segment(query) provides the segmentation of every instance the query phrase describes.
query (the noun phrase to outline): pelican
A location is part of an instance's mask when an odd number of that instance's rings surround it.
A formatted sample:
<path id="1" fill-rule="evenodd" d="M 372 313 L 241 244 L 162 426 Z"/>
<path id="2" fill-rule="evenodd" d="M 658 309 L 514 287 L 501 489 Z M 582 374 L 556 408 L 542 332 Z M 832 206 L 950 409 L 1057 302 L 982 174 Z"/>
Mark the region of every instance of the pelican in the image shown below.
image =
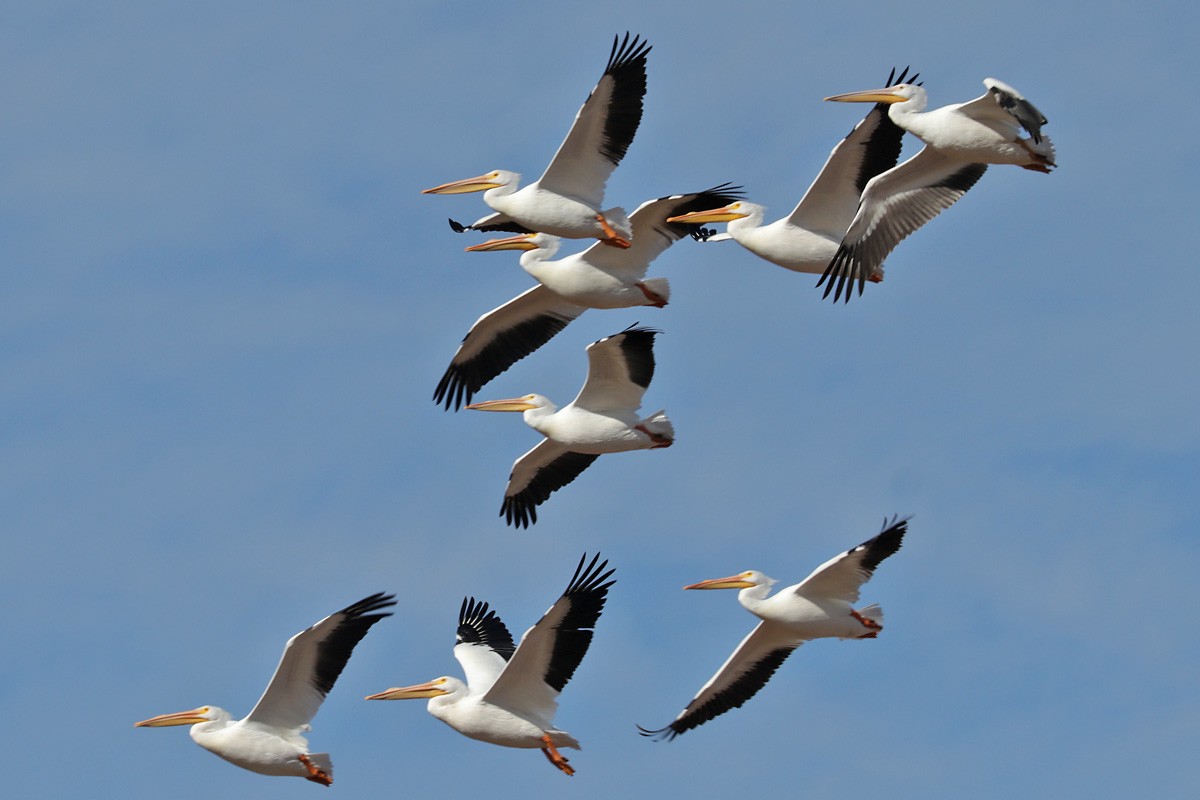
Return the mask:
<path id="1" fill-rule="evenodd" d="M 796 647 L 811 639 L 833 637 L 844 639 L 875 638 L 882 629 L 883 609 L 874 604 L 855 610 L 860 588 L 871 576 L 879 563 L 899 549 L 909 520 L 893 518 L 890 522 L 885 518 L 883 530 L 873 538 L 822 564 L 800 583 L 786 588 L 771 597 L 766 596 L 776 581 L 755 570 L 688 585 L 685 589 L 739 589 L 739 603 L 762 620 L 670 725 L 656 731 L 639 728 L 644 735 L 669 740 L 733 708 L 739 707 L 757 693 Z"/>
<path id="2" fill-rule="evenodd" d="M 566 590 L 535 625 L 526 631 L 516 649 L 508 629 L 487 603 L 466 597 L 461 605 L 454 654 L 465 674 L 466 682 L 447 676 L 411 686 L 394 688 L 366 697 L 367 701 L 428 698 L 428 712 L 469 738 L 509 747 L 541 749 L 553 765 L 569 776 L 575 772 L 558 748 L 581 748 L 574 736 L 553 727 L 559 694 L 575 672 L 591 643 L 594 628 L 604 606 L 613 571 L 596 554 L 586 566 L 585 552 Z"/>
<path id="3" fill-rule="evenodd" d="M 467 334 L 434 392 L 434 402 L 457 409 L 464 401 L 469 403 L 477 389 L 544 344 L 588 308 L 663 307 L 669 300 L 669 284 L 665 278 L 644 279 L 650 263 L 675 242 L 697 230 L 698 226 L 666 222 L 671 215 L 735 201 L 741 188 L 723 184 L 701 192 L 674 195 L 644 202 L 631 216 L 633 239 L 630 249 L 617 249 L 597 243 L 582 252 L 551 261 L 558 249 L 561 238 L 543 233 L 520 234 L 468 247 L 467 251 L 521 250 L 520 265 L 541 284 L 480 317 Z"/>
<path id="4" fill-rule="evenodd" d="M 654 372 L 653 343 L 657 330 L 633 327 L 588 345 L 589 374 L 577 397 L 561 410 L 541 394 L 529 394 L 519 398 L 485 401 L 468 405 L 469 410 L 522 412 L 524 421 L 547 438 L 514 462 L 500 513 L 511 526 L 527 527 L 537 521 L 536 507 L 558 489 L 570 483 L 601 454 L 668 447 L 674 442 L 674 428 L 662 409 L 643 419 L 636 414 Z"/>
<path id="5" fill-rule="evenodd" d="M 484 200 L 495 212 L 465 227 L 451 220 L 453 230 L 507 231 L 520 233 L 543 232 L 567 238 L 595 238 L 617 247 L 628 247 L 628 220 L 620 207 L 600 211 L 608 178 L 624 156 L 639 126 L 646 87 L 646 57 L 652 46 L 628 34 L 619 42 L 616 36 L 604 74 L 579 111 L 569 133 L 542 176 L 532 184 L 518 189 L 519 173 L 498 170 L 424 190 L 428 194 L 451 194 L 484 191 Z"/>
<path id="6" fill-rule="evenodd" d="M 135 723 L 135 727 L 155 727 L 191 725 L 190 736 L 197 744 L 233 764 L 260 774 L 299 777 L 328 786 L 332 784 L 332 765 L 329 753 L 309 753 L 307 740 L 302 734 L 310 730 L 309 723 L 346 665 L 354 648 L 374 624 L 392 612 L 372 613 L 395 604 L 394 595 L 377 593 L 332 614 L 289 639 L 273 678 L 249 715 L 241 720 L 234 720 L 229 712 L 216 706 L 203 706 L 192 710 L 160 715 Z"/>
<path id="7" fill-rule="evenodd" d="M 824 298 L 833 290 L 836 303 L 844 289 L 846 302 L 850 300 L 852 284 L 857 280 L 860 295 L 866 278 L 880 269 L 885 258 L 898 243 L 952 205 L 978 181 L 990 164 L 1014 164 L 1030 170 L 1047 173 L 1056 165 L 1053 143 L 1040 132 L 1047 119 L 1013 87 L 993 78 L 984 79 L 985 94 L 969 102 L 950 105 L 924 112 L 928 96 L 922 87 L 903 83 L 886 89 L 862 91 L 828 97 L 829 101 L 888 103 L 888 115 L 895 124 L 919 137 L 925 145 L 915 156 L 867 182 L 859 207 L 838 250 L 817 285 L 827 281 Z"/>
<path id="8" fill-rule="evenodd" d="M 886 105 L 878 103 L 831 152 L 824 166 L 789 216 L 764 225 L 765 206 L 741 200 L 725 206 L 672 217 L 671 222 L 707 223 L 728 222 L 726 233 L 702 236 L 707 241 L 733 240 L 760 257 L 779 266 L 798 272 L 821 274 L 833 257 L 855 214 L 863 188 L 871 178 L 897 164 L 904 131 L 888 118 Z M 894 68 L 885 83 L 916 81 L 917 75 L 907 78 L 907 66 L 896 79 Z M 883 275 L 882 268 L 868 277 L 873 281 L 882 281 Z"/>

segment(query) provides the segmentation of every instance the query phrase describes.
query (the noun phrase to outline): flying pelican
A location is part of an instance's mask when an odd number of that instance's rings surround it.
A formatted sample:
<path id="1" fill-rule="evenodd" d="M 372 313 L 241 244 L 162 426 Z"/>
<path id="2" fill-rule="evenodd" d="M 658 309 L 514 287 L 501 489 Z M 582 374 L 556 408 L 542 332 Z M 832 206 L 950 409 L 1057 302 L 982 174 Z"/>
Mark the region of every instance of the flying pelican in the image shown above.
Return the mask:
<path id="1" fill-rule="evenodd" d="M 628 34 L 619 42 L 616 36 L 604 74 L 579 111 L 571 129 L 543 175 L 536 182 L 518 190 L 519 173 L 497 169 L 483 175 L 430 188 L 422 193 L 449 194 L 484 191 L 484 201 L 497 212 L 466 226 L 450 221 L 453 230 L 507 231 L 520 233 L 543 232 L 567 238 L 596 238 L 616 247 L 628 247 L 628 220 L 621 208 L 600 211 L 608 178 L 624 156 L 639 126 L 646 87 L 646 57 L 652 46 Z"/>
<path id="2" fill-rule="evenodd" d="M 839 248 L 817 285 L 827 281 L 824 298 L 834 291 L 836 303 L 844 289 L 847 303 L 855 280 L 861 295 L 866 277 L 875 273 L 898 243 L 953 204 L 977 182 L 990 164 L 1014 164 L 1030 170 L 1047 173 L 1056 165 L 1053 143 L 1040 132 L 1047 119 L 1015 89 L 996 79 L 985 78 L 986 94 L 969 102 L 950 105 L 924 112 L 928 96 L 922 87 L 910 84 L 827 97 L 830 101 L 887 103 L 891 121 L 922 139 L 924 146 L 915 156 L 870 180 L 864 189 L 859 207 Z"/>
<path id="3" fill-rule="evenodd" d="M 896 165 L 901 149 L 904 130 L 888 119 L 886 105 L 878 103 L 831 152 L 824 166 L 789 216 L 764 226 L 765 207 L 755 203 L 739 200 L 725 206 L 672 217 L 669 222 L 709 223 L 728 222 L 727 232 L 700 237 L 708 241 L 733 240 L 765 260 L 793 271 L 821 274 L 834 256 L 857 210 L 860 195 L 870 178 Z M 897 79 L 894 68 L 885 83 L 916 81 L 917 75 L 907 78 L 907 66 Z M 881 268 L 869 276 L 872 281 L 883 280 Z"/>
<path id="4" fill-rule="evenodd" d="M 585 568 L 585 552 L 566 590 L 535 625 L 526 631 L 516 649 L 508 629 L 486 602 L 477 602 L 473 597 L 464 599 L 460 611 L 454 655 L 463 668 L 467 683 L 447 675 L 421 684 L 391 689 L 366 697 L 367 701 L 429 698 L 428 712 L 467 737 L 503 746 L 541 749 L 553 765 L 569 776 L 575 772 L 558 748 L 581 748 L 575 737 L 552 726 L 559 694 L 575 672 L 592 641 L 593 629 L 603 609 L 613 572 L 596 554 Z"/>
<path id="5" fill-rule="evenodd" d="M 802 582 L 766 597 L 775 581 L 754 569 L 725 578 L 706 580 L 683 588 L 688 589 L 739 589 L 738 602 L 762 620 L 669 726 L 658 730 L 639 728 L 645 736 L 669 740 L 733 708 L 739 707 L 757 693 L 795 648 L 811 639 L 830 637 L 842 638 L 875 638 L 882 628 L 883 609 L 873 604 L 857 610 L 852 605 L 859 600 L 859 587 L 869 579 L 880 562 L 899 549 L 907 527 L 907 519 L 885 519 L 883 529 L 877 536 L 822 564 Z"/>
<path id="6" fill-rule="evenodd" d="M 667 216 L 735 201 L 740 188 L 724 184 L 701 192 L 669 196 L 645 202 L 631 216 L 633 239 L 630 249 L 617 249 L 597 243 L 582 252 L 551 261 L 562 240 L 546 233 L 521 234 L 468 247 L 466 251 L 521 250 L 520 265 L 541 284 L 480 317 L 467 334 L 435 390 L 433 401 L 457 409 L 464 402 L 470 402 L 476 390 L 545 343 L 588 308 L 664 307 L 670 299 L 667 279 L 644 279 L 649 263 L 675 242 L 697 230 L 699 226 L 667 222 Z"/>
<path id="7" fill-rule="evenodd" d="M 392 613 L 372 613 L 395 604 L 394 595 L 376 593 L 325 618 L 289 639 L 271 682 L 248 716 L 241 720 L 233 720 L 230 712 L 215 706 L 204 706 L 191 710 L 161 715 L 135 723 L 136 728 L 191 725 L 190 736 L 197 744 L 233 764 L 260 774 L 299 777 L 328 786 L 332 784 L 332 764 L 328 753 L 309 753 L 307 740 L 302 734 L 310 729 L 309 723 L 346 665 L 354 648 L 374 624 Z"/>
<path id="8" fill-rule="evenodd" d="M 527 527 L 537 521 L 536 507 L 558 489 L 570 483 L 601 454 L 671 446 L 674 440 L 673 426 L 662 409 L 643 419 L 636 413 L 655 370 L 653 346 L 656 330 L 633 327 L 588 345 L 589 374 L 577 397 L 561 410 L 541 394 L 469 404 L 468 410 L 523 412 L 524 421 L 547 438 L 514 462 L 500 513 L 511 526 Z"/>

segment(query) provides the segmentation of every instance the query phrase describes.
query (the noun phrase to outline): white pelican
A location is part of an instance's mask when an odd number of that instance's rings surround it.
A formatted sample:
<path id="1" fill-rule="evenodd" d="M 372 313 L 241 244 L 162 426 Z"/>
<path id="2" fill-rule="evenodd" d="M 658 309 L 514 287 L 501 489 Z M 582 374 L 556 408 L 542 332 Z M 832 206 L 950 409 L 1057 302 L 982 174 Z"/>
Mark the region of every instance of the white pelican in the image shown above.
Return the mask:
<path id="1" fill-rule="evenodd" d="M 536 507 L 558 489 L 570 483 L 601 454 L 667 447 L 674 443 L 674 428 L 662 409 L 643 419 L 636 413 L 654 373 L 653 343 L 657 330 L 633 327 L 588 345 L 589 375 L 575 399 L 561 410 L 541 394 L 469 404 L 468 410 L 523 412 L 524 421 L 547 438 L 514 462 L 500 512 L 510 526 L 527 527 L 537 521 Z"/>
<path id="2" fill-rule="evenodd" d="M 620 207 L 601 211 L 607 180 L 626 152 L 639 126 L 646 87 L 646 57 L 652 46 L 627 33 L 621 42 L 615 37 L 605 72 L 579 111 L 568 134 L 542 176 L 532 184 L 518 190 L 519 173 L 496 169 L 483 175 L 430 188 L 422 193 L 447 194 L 484 191 L 484 201 L 497 212 L 464 227 L 451 219 L 451 227 L 460 232 L 466 229 L 525 233 L 539 231 L 567 238 L 595 238 L 618 247 L 628 247 L 628 220 Z"/>
<path id="3" fill-rule="evenodd" d="M 993 78 L 985 78 L 986 94 L 969 102 L 950 105 L 924 112 L 928 97 L 923 87 L 907 84 L 828 97 L 829 101 L 889 103 L 889 119 L 920 138 L 925 145 L 915 156 L 870 180 L 863 191 L 860 206 L 837 252 L 817 285 L 827 281 L 824 297 L 835 291 L 835 303 L 844 290 L 847 303 L 855 280 L 861 295 L 865 279 L 881 267 L 885 258 L 898 243 L 954 203 L 976 183 L 990 164 L 1014 164 L 1030 170 L 1047 173 L 1056 165 L 1053 143 L 1040 132 L 1047 119 L 1015 89 Z"/>
<path id="4" fill-rule="evenodd" d="M 754 569 L 725 578 L 706 580 L 683 588 L 688 589 L 739 589 L 738 602 L 762 620 L 669 726 L 653 731 L 639 727 L 644 735 L 669 740 L 733 708 L 739 707 L 758 692 L 796 647 L 811 639 L 830 637 L 842 638 L 875 638 L 882 628 L 883 609 L 874 604 L 855 610 L 860 588 L 871 576 L 878 564 L 900 548 L 908 520 L 893 518 L 877 536 L 821 565 L 799 584 L 785 588 L 772 597 L 766 597 L 775 581 Z"/>
<path id="5" fill-rule="evenodd" d="M 203 706 L 192 710 L 161 715 L 135 723 L 137 727 L 192 725 L 190 735 L 197 744 L 233 764 L 260 774 L 301 777 L 327 786 L 332 784 L 332 765 L 329 753 L 309 753 L 307 740 L 302 734 L 311 729 L 309 724 L 345 666 L 354 648 L 374 624 L 392 612 L 372 613 L 395 604 L 394 595 L 377 593 L 330 615 L 289 639 L 273 678 L 249 715 L 241 720 L 233 720 L 230 712 L 215 706 Z"/>
<path id="6" fill-rule="evenodd" d="M 581 748 L 576 738 L 552 725 L 560 693 L 574 673 L 591 643 L 594 628 L 604 606 L 613 571 L 595 555 L 585 568 L 585 552 L 566 590 L 535 625 L 526 631 L 516 649 L 508 629 L 487 604 L 468 597 L 461 606 L 454 654 L 465 674 L 466 682 L 446 675 L 418 685 L 390 689 L 367 697 L 367 701 L 428 698 L 428 712 L 469 738 L 515 748 L 540 748 L 553 765 L 569 776 L 575 772 L 558 748 Z"/>
<path id="7" fill-rule="evenodd" d="M 588 308 L 663 307 L 669 300 L 669 284 L 665 278 L 644 279 L 649 264 L 673 243 L 697 230 L 697 226 L 666 221 L 668 216 L 737 200 L 739 188 L 724 184 L 702 192 L 669 196 L 643 203 L 631 216 L 633 236 L 630 249 L 617 249 L 597 243 L 582 252 L 551 261 L 562 240 L 546 233 L 521 234 L 468 247 L 466 251 L 521 250 L 520 265 L 541 284 L 480 317 L 469 331 L 436 388 L 433 399 L 448 408 L 470 402 L 475 392 L 518 360 L 540 347 Z"/>
<path id="8" fill-rule="evenodd" d="M 764 225 L 765 207 L 741 199 L 723 207 L 693 212 L 670 218 L 672 222 L 708 223 L 728 222 L 726 233 L 702 236 L 707 241 L 733 240 L 765 260 L 793 271 L 821 274 L 834 256 L 858 208 L 859 198 L 867 182 L 876 175 L 894 166 L 898 160 L 904 131 L 888 119 L 886 106 L 878 103 L 831 152 L 824 166 L 789 216 Z M 893 68 L 886 83 L 916 81 L 917 75 L 907 78 L 907 66 L 897 79 Z M 883 277 L 881 268 L 869 278 L 879 282 Z"/>

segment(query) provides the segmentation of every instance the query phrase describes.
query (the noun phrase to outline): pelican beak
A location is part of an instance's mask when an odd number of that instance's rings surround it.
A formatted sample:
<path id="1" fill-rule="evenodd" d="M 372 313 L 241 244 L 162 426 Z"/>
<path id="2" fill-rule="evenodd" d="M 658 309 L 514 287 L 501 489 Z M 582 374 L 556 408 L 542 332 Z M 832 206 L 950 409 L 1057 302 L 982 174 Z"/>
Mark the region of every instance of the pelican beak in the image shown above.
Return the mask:
<path id="1" fill-rule="evenodd" d="M 726 222 L 744 218 L 748 215 L 739 211 L 740 203 L 734 203 L 727 206 L 713 210 L 692 212 L 667 218 L 667 222 L 675 222 L 693 224 L 705 223 Z"/>
<path id="2" fill-rule="evenodd" d="M 452 194 L 482 191 L 504 185 L 496 182 L 497 173 L 493 172 L 479 176 L 443 184 L 429 189 L 423 190 L 422 193 L 429 194 Z"/>
<path id="3" fill-rule="evenodd" d="M 135 727 L 163 727 L 195 724 L 207 721 L 207 717 L 202 715 L 207 712 L 207 708 L 202 707 L 197 709 L 160 715 L 134 723 Z"/>
<path id="4" fill-rule="evenodd" d="M 530 403 L 524 398 L 512 398 L 478 402 L 467 405 L 466 408 L 473 410 L 492 411 L 521 412 L 535 408 L 537 407 Z"/>
<path id="5" fill-rule="evenodd" d="M 538 249 L 539 245 L 533 241 L 536 233 L 528 233 L 505 238 L 492 239 L 479 244 L 466 247 L 465 252 L 480 252 L 506 250 L 531 250 Z"/>
<path id="6" fill-rule="evenodd" d="M 903 102 L 906 98 L 897 94 L 894 87 L 888 88 L 868 90 L 835 95 L 823 98 L 827 101 L 846 102 L 865 102 L 894 103 Z"/>
<path id="7" fill-rule="evenodd" d="M 756 585 L 746 580 L 744 573 L 732 576 L 707 580 L 703 581 L 683 587 L 686 591 L 696 589 L 703 590 L 726 589 L 739 589 L 748 588 Z"/>
<path id="8" fill-rule="evenodd" d="M 376 694 L 366 696 L 365 700 L 393 700 L 430 698 L 447 694 L 445 690 L 441 688 L 441 680 L 435 680 L 424 683 L 406 687 L 393 688 Z"/>

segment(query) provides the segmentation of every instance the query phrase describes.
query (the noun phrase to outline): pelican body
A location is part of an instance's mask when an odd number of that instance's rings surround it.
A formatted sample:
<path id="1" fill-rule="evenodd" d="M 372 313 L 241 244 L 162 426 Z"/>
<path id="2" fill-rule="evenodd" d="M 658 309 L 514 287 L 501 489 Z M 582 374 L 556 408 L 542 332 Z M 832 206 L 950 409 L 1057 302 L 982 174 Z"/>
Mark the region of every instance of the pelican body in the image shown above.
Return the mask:
<path id="1" fill-rule="evenodd" d="M 848 303 L 855 280 L 861 295 L 866 279 L 882 267 L 884 259 L 898 243 L 956 202 L 982 177 L 989 164 L 1012 164 L 1047 174 L 1056 166 L 1054 145 L 1040 130 L 1048 122 L 1043 114 L 1010 85 L 988 77 L 983 82 L 988 92 L 974 100 L 926 111 L 927 95 L 921 86 L 904 83 L 887 88 L 830 96 L 826 100 L 842 102 L 872 102 L 889 104 L 888 114 L 893 123 L 919 137 L 925 146 L 911 158 L 871 179 L 864 188 L 858 209 L 838 249 L 817 285 L 827 282 L 824 297 L 834 292 L 835 303 L 844 292 Z"/>
<path id="2" fill-rule="evenodd" d="M 325 785 L 332 784 L 332 763 L 328 753 L 311 753 L 304 735 L 310 728 L 310 722 L 346 664 L 354 648 L 374 624 L 392 613 L 372 613 L 395 604 L 393 596 L 377 593 L 325 618 L 289 640 L 273 678 L 251 713 L 245 719 L 235 720 L 229 712 L 216 706 L 204 706 L 186 711 L 161 715 L 135 723 L 135 727 L 158 727 L 190 725 L 190 737 L 200 746 L 237 766 L 264 775 L 301 777 Z"/>
<path id="3" fill-rule="evenodd" d="M 878 564 L 899 549 L 907 527 L 907 519 L 892 518 L 875 537 L 825 562 L 801 582 L 769 596 L 775 580 L 754 569 L 727 577 L 703 581 L 683 587 L 692 590 L 739 589 L 738 602 L 761 621 L 670 725 L 658 730 L 641 729 L 644 736 L 671 739 L 733 708 L 739 707 L 757 693 L 796 648 L 808 640 L 819 638 L 862 639 L 875 638 L 882 629 L 883 610 L 876 604 L 856 609 L 861 585 L 870 578 Z"/>
<path id="4" fill-rule="evenodd" d="M 535 625 L 527 630 L 516 648 L 506 626 L 487 604 L 467 597 L 461 605 L 454 655 L 463 668 L 467 681 L 445 676 L 417 685 L 395 688 L 366 697 L 370 700 L 428 699 L 428 713 L 468 737 L 501 746 L 542 750 L 551 763 L 569 776 L 575 772 L 558 748 L 581 748 L 577 739 L 553 725 L 559 695 L 586 653 L 613 579 L 607 561 L 600 562 L 598 553 L 589 563 L 584 553 L 566 590 Z"/>
<path id="5" fill-rule="evenodd" d="M 501 372 L 542 345 L 589 308 L 605 309 L 644 306 L 664 307 L 671 293 L 666 278 L 644 278 L 650 263 L 675 242 L 697 230 L 697 225 L 668 222 L 668 216 L 735 201 L 740 195 L 739 188 L 724 184 L 701 192 L 668 196 L 643 203 L 631 217 L 633 240 L 629 249 L 610 248 L 597 242 L 582 252 L 554 260 L 562 239 L 545 233 L 531 233 L 496 239 L 466 248 L 470 252 L 520 250 L 520 265 L 541 284 L 479 318 L 467 334 L 434 392 L 434 402 L 458 409 L 463 402 L 470 403 L 475 392 Z"/>
<path id="6" fill-rule="evenodd" d="M 507 231 L 520 233 L 543 232 L 566 238 L 597 238 L 616 247 L 629 247 L 628 220 L 621 208 L 600 210 L 608 178 L 624 156 L 640 124 L 643 98 L 646 90 L 646 59 L 651 47 L 636 36 L 631 39 L 627 32 L 623 40 L 615 39 L 604 74 L 579 111 L 569 133 L 542 176 L 532 184 L 519 188 L 520 174 L 506 170 L 494 170 L 483 175 L 440 185 L 423 191 L 432 194 L 452 194 L 483 191 L 483 199 L 495 212 L 466 227 L 451 220 L 453 230 Z"/>
<path id="7" fill-rule="evenodd" d="M 672 217 L 670 221 L 697 224 L 726 222 L 726 232 L 701 237 L 710 242 L 733 240 L 764 260 L 796 272 L 821 274 L 834 256 L 857 210 L 859 198 L 867 182 L 876 175 L 894 166 L 900 155 L 904 130 L 889 119 L 887 105 L 879 103 L 834 147 L 820 172 L 789 216 L 764 225 L 766 207 L 741 199 L 725 206 Z M 894 68 L 885 84 L 916 82 L 917 74 L 909 77 L 907 66 L 897 78 Z M 881 268 L 869 278 L 874 281 L 883 280 Z"/>
<path id="8" fill-rule="evenodd" d="M 633 327 L 588 345 L 589 371 L 587 380 L 574 400 L 561 409 L 542 394 L 530 394 L 519 398 L 485 401 L 468 405 L 468 410 L 521 412 L 526 423 L 547 438 L 517 460 L 513 467 L 500 513 L 511 526 L 525 527 L 537 521 L 536 507 L 558 489 L 572 481 L 601 454 L 667 447 L 674 443 L 674 428 L 662 409 L 643 419 L 637 412 L 654 372 L 653 343 L 657 330 Z"/>

